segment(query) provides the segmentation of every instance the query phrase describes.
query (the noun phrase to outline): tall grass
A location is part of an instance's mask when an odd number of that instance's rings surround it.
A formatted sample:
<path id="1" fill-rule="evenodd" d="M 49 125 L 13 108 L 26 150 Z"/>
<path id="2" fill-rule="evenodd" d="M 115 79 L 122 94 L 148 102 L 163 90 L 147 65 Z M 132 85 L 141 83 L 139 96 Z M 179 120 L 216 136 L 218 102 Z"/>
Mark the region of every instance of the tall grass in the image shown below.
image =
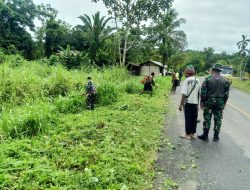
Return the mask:
<path id="1" fill-rule="evenodd" d="M 0 128 L 4 134 L 8 137 L 13 138 L 32 137 L 36 135 L 41 132 L 44 132 L 50 126 L 55 125 L 56 121 L 55 116 L 53 116 L 53 109 L 51 106 L 47 105 L 44 103 L 39 103 L 35 105 L 27 105 L 12 109 L 2 111 L 0 123 Z"/>
<path id="2" fill-rule="evenodd" d="M 69 71 L 61 65 L 53 66 L 48 65 L 46 61 L 29 62 L 24 60 L 19 56 L 5 56 L 6 61 L 0 66 L 1 75 L 0 76 L 0 97 L 2 113 L 1 116 L 1 127 L 3 132 L 10 137 L 34 136 L 44 131 L 47 126 L 46 120 L 50 120 L 46 114 L 52 112 L 46 106 L 52 103 L 55 108 L 53 114 L 60 113 L 66 114 L 71 113 L 78 113 L 85 110 L 85 97 L 80 96 L 85 90 L 85 86 L 88 76 L 92 77 L 97 89 L 97 97 L 96 104 L 100 106 L 105 106 L 110 105 L 118 101 L 119 97 L 119 90 L 122 88 L 126 88 L 127 81 L 130 77 L 125 69 L 120 67 L 108 68 L 101 71 L 97 69 L 93 69 L 89 74 L 82 70 L 73 70 Z M 39 106 L 35 105 L 39 102 Z M 26 125 L 28 129 L 24 129 Z"/>

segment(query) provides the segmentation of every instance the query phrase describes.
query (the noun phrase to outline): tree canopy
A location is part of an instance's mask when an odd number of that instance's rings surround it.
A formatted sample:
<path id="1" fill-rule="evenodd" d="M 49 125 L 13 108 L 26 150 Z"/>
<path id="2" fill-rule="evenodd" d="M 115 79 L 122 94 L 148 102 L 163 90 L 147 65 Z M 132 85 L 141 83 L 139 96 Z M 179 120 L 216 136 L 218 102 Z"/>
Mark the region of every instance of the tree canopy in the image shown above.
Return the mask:
<path id="1" fill-rule="evenodd" d="M 245 71 L 249 71 L 249 36 L 242 34 L 242 39 L 236 44 L 239 50 L 237 54 L 230 55 L 225 52 L 217 53 L 215 49 L 210 47 L 204 47 L 203 51 L 187 50 L 187 43 L 185 31 L 181 30 L 181 26 L 186 22 L 185 18 L 180 17 L 178 13 L 174 8 L 172 4 L 174 0 L 92 0 L 93 3 L 98 2 L 102 2 L 108 10 L 109 16 L 103 16 L 99 11 L 93 15 L 87 15 L 84 12 L 75 19 L 79 19 L 83 22 L 76 26 L 72 26 L 64 21 L 57 18 L 58 11 L 48 4 L 43 4 L 35 5 L 33 0 L 0 0 L 0 51 L 6 54 L 19 54 L 29 60 L 34 59 L 47 58 L 50 60 L 58 59 L 69 68 L 73 68 L 78 67 L 82 64 L 88 64 L 100 67 L 119 64 L 124 66 L 130 62 L 139 63 L 152 59 L 161 62 L 170 69 L 183 67 L 187 64 L 193 64 L 198 72 L 204 72 L 210 69 L 214 63 L 219 62 L 223 64 L 234 66 L 236 75 L 243 75 Z M 36 28 L 34 20 L 40 21 L 40 26 Z"/>

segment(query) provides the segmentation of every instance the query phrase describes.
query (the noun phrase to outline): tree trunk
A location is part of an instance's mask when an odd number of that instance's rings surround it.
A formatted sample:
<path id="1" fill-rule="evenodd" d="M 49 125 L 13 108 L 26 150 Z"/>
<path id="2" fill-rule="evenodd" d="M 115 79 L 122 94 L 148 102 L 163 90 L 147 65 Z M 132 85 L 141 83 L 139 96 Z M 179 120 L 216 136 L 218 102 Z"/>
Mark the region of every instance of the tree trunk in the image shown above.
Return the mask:
<path id="1" fill-rule="evenodd" d="M 115 16 L 115 21 L 116 29 L 118 33 L 118 44 L 120 45 L 118 45 L 119 59 L 119 65 L 122 65 L 122 61 L 121 46 L 121 38 L 119 32 L 118 32 L 119 30 L 117 22 L 117 18 Z"/>
<path id="2" fill-rule="evenodd" d="M 241 76 L 243 79 L 245 71 L 247 63 L 248 62 L 245 62 L 242 72 L 242 76 Z"/>
<path id="3" fill-rule="evenodd" d="M 123 49 L 122 64 L 124 67 L 126 60 L 127 49 L 128 41 L 128 31 L 126 31 L 125 38 L 124 46 Z"/>
<path id="4" fill-rule="evenodd" d="M 244 79 L 243 78 L 243 61 L 242 59 L 240 66 L 240 80 Z M 244 57 L 243 58 L 244 60 Z"/>

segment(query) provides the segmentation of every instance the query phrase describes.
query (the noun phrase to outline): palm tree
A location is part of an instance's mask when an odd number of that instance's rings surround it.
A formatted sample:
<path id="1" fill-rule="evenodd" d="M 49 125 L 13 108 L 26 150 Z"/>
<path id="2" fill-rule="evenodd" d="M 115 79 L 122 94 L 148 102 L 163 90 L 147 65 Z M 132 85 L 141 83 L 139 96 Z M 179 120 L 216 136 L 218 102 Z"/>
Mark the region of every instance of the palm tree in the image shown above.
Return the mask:
<path id="1" fill-rule="evenodd" d="M 154 37 L 150 39 L 155 40 L 158 45 L 162 59 L 163 65 L 167 65 L 165 64 L 168 63 L 170 58 L 179 50 L 181 50 L 185 48 L 187 44 L 186 39 L 186 35 L 184 31 L 177 29 L 179 28 L 181 24 L 185 23 L 185 19 L 181 18 L 178 18 L 178 14 L 176 10 L 174 9 L 169 9 L 167 13 L 166 14 L 162 16 L 162 20 L 155 26 L 153 28 Z"/>
<path id="2" fill-rule="evenodd" d="M 247 39 L 247 35 L 242 35 L 242 40 L 237 43 L 238 48 L 239 50 L 239 54 L 242 55 L 243 59 L 244 60 L 246 56 L 246 55 L 250 53 L 250 50 L 246 49 L 247 45 L 248 47 L 248 42 L 250 42 L 250 39 Z M 240 71 L 240 78 L 242 79 L 243 76 L 245 71 L 247 62 L 246 63 L 246 60 L 244 64 L 242 60 L 241 62 Z"/>
<path id="3" fill-rule="evenodd" d="M 88 37 L 89 43 L 89 52 L 90 58 L 92 63 L 97 64 L 98 64 L 97 55 L 98 52 L 101 48 L 103 44 L 105 39 L 108 37 L 112 30 L 112 28 L 106 26 L 111 17 L 105 19 L 105 16 L 101 17 L 100 16 L 100 12 L 98 12 L 94 15 L 92 15 L 92 21 L 91 18 L 87 15 L 85 14 L 79 17 L 82 21 L 86 30 L 87 30 Z"/>

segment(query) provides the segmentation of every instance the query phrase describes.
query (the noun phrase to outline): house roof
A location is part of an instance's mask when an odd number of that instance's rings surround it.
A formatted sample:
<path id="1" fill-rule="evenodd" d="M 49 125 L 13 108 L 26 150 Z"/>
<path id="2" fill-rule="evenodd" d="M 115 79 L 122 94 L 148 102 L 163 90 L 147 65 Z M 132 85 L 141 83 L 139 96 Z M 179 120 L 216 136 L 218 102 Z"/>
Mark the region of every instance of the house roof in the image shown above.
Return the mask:
<path id="1" fill-rule="evenodd" d="M 132 63 L 128 63 L 128 65 L 135 66 L 136 67 L 140 67 L 140 65 L 138 64 Z"/>
<path id="2" fill-rule="evenodd" d="M 162 63 L 161 63 L 157 61 L 154 61 L 151 60 L 147 61 L 139 65 L 143 65 L 147 63 L 152 63 L 160 67 L 163 67 Z M 165 68 L 167 68 L 166 64 L 164 67 Z"/>

